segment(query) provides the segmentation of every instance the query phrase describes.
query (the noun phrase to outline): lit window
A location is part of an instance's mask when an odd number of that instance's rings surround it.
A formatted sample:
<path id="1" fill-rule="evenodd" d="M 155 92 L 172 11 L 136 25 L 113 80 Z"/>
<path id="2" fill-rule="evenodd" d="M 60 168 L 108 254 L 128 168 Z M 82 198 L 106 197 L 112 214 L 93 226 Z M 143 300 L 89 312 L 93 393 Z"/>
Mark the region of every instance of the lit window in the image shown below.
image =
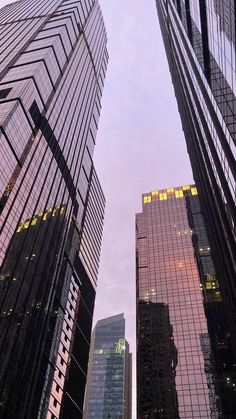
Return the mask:
<path id="1" fill-rule="evenodd" d="M 184 191 L 190 190 L 190 186 L 188 185 L 184 186 L 183 186 L 182 190 L 183 188 L 183 192 Z"/>
<path id="2" fill-rule="evenodd" d="M 192 195 L 198 195 L 198 192 L 196 187 L 192 188 L 191 187 L 191 191 Z"/>
<path id="3" fill-rule="evenodd" d="M 176 190 L 175 193 L 175 197 L 178 198 L 182 198 L 184 196 L 183 191 L 184 190 Z"/>
<path id="4" fill-rule="evenodd" d="M 160 201 L 165 200 L 167 200 L 168 199 L 167 194 L 166 192 L 162 192 L 164 193 L 160 193 Z"/>
<path id="5" fill-rule="evenodd" d="M 30 221 L 26 221 L 23 226 L 23 229 L 28 229 L 30 225 Z"/>
<path id="6" fill-rule="evenodd" d="M 152 201 L 151 195 L 147 195 L 145 196 L 144 196 L 143 200 L 144 204 L 149 203 Z"/>
<path id="7" fill-rule="evenodd" d="M 168 188 L 167 191 L 167 193 L 173 193 L 174 192 L 174 188 Z"/>
<path id="8" fill-rule="evenodd" d="M 36 225 L 37 221 L 37 217 L 35 216 L 31 222 L 31 225 Z"/>
<path id="9" fill-rule="evenodd" d="M 152 192 L 151 191 L 152 196 L 155 196 L 159 194 L 159 191 L 157 190 Z"/>

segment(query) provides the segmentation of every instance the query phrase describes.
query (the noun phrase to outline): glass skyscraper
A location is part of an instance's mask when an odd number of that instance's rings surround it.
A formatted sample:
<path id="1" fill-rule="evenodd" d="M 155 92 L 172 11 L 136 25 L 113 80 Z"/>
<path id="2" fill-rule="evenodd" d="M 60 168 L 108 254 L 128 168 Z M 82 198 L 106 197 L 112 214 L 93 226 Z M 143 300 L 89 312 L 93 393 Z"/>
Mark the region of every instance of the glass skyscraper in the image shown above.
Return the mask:
<path id="1" fill-rule="evenodd" d="M 101 105 L 101 99 L 108 59 L 106 33 L 100 8 L 96 0 L 20 0 L 0 9 L 0 127 L 0 217 L 0 397 L 0 419 L 70 419 L 82 417 L 87 368 L 103 223 L 105 200 L 93 163 L 93 153 Z"/>
<path id="2" fill-rule="evenodd" d="M 131 419 L 132 393 L 132 358 L 129 352 L 129 346 L 125 338 L 125 322 L 124 315 L 121 314 L 98 321 L 92 335 L 91 347 L 89 361 L 88 382 L 87 382 L 85 406 L 83 419 Z"/>
<path id="3" fill-rule="evenodd" d="M 236 214 L 235 199 L 236 187 L 235 183 L 236 173 L 235 153 L 236 135 L 236 92 L 235 27 L 236 5 L 234 0 L 156 0 L 159 19 L 180 114 L 196 185 L 199 191 L 199 196 L 212 250 L 213 256 L 220 283 L 222 296 L 226 306 L 236 353 L 236 288 L 235 284 L 236 272 L 236 249 L 235 236 Z"/>
<path id="4" fill-rule="evenodd" d="M 198 192 L 194 184 L 181 187 L 159 190 L 143 195 L 143 212 L 136 215 L 137 328 L 137 418 L 142 419 L 149 418 L 172 419 L 223 418 L 232 419 L 236 417 L 236 365 L 234 361 L 229 331 L 229 327 L 222 299 L 219 281 L 212 258 L 212 254 L 200 206 Z"/>

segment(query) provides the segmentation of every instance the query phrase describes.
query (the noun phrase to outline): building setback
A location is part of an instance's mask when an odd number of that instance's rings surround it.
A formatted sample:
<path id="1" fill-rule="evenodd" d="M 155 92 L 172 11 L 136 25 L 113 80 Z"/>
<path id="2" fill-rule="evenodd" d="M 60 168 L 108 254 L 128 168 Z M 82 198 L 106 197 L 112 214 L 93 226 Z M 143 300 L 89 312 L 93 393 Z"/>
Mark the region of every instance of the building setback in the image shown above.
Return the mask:
<path id="1" fill-rule="evenodd" d="M 88 382 L 87 382 L 85 406 L 83 419 L 105 419 L 109 418 L 114 419 L 131 419 L 132 395 L 132 357 L 129 351 L 129 345 L 125 338 L 125 322 L 124 315 L 121 314 L 98 321 L 92 335 L 91 347 L 89 359 Z"/>
<path id="2" fill-rule="evenodd" d="M 104 214 L 105 200 L 92 160 L 101 105 L 101 99 L 108 58 L 106 46 L 107 41 L 103 18 L 97 1 L 89 0 L 22 0 L 4 7 L 0 11 L 1 52 L 0 73 L 0 223 L 0 419 L 77 419 L 82 418 L 88 359 Z"/>
<path id="3" fill-rule="evenodd" d="M 236 254 L 235 231 L 236 218 L 235 195 L 236 187 L 235 183 L 236 173 L 235 154 L 236 134 L 236 107 L 235 28 L 236 5 L 234 0 L 156 0 L 157 9 L 172 78 L 195 181 L 197 187 L 214 260 L 220 283 L 222 296 L 227 308 L 236 355 L 236 288 L 235 284 L 236 272 Z"/>
<path id="4" fill-rule="evenodd" d="M 186 186 L 156 191 L 143 195 L 143 212 L 136 215 L 136 258 L 137 288 L 137 419 L 153 418 L 166 419 L 228 418 L 233 419 L 236 415 L 236 366 L 234 360 L 226 312 L 222 300 L 218 277 L 214 265 L 210 246 L 200 206 L 198 193 L 194 184 Z"/>

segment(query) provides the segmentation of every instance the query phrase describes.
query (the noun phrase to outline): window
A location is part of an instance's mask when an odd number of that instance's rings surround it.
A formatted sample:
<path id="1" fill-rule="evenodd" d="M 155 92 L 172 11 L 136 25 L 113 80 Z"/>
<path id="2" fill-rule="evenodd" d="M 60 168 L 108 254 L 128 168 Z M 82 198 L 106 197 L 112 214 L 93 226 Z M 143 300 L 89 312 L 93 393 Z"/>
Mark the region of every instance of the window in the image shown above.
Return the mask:
<path id="1" fill-rule="evenodd" d="M 178 198 L 182 198 L 184 196 L 183 191 L 184 190 L 176 190 L 175 193 L 175 197 Z"/>
<path id="2" fill-rule="evenodd" d="M 191 188 L 191 191 L 192 195 L 198 195 L 198 193 L 197 188 Z"/>
<path id="3" fill-rule="evenodd" d="M 162 192 L 164 193 L 160 193 L 160 201 L 165 200 L 167 200 L 168 199 L 167 194 L 166 192 Z"/>
<path id="4" fill-rule="evenodd" d="M 6 98 L 9 93 L 12 89 L 10 88 L 6 88 L 8 89 L 4 89 L 0 90 L 0 99 L 2 99 Z"/>
<path id="5" fill-rule="evenodd" d="M 151 202 L 152 199 L 150 195 L 146 196 L 144 196 L 143 200 L 144 204 Z"/>

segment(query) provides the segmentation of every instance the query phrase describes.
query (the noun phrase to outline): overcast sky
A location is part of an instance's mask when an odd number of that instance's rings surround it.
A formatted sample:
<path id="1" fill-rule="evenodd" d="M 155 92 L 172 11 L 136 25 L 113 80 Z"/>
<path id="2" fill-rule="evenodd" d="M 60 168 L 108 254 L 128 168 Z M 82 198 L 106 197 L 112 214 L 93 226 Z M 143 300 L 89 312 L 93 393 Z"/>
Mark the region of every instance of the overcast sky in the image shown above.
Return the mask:
<path id="1" fill-rule="evenodd" d="M 107 199 L 105 223 L 99 279 L 95 312 L 95 320 L 111 315 L 124 312 L 127 320 L 127 338 L 131 345 L 131 351 L 135 352 L 135 213 L 141 212 L 141 194 L 155 189 L 192 183 L 192 175 L 168 67 L 161 37 L 155 4 L 155 0 L 100 0 L 108 33 L 110 58 L 103 98 L 103 107 L 100 122 L 95 155 L 95 164 Z M 137 418 L 134 410 L 133 419 Z"/>
<path id="2" fill-rule="evenodd" d="M 109 42 L 108 46 L 110 58 L 103 98 L 103 106 L 99 129 L 95 154 L 95 164 L 107 200 L 105 223 L 98 288 L 95 312 L 95 320 L 123 312 L 127 320 L 127 339 L 130 343 L 132 352 L 135 353 L 135 213 L 141 211 L 141 194 L 155 189 L 192 183 L 192 176 L 168 68 L 161 37 L 154 0 L 100 0 L 107 29 Z M 10 2 L 0 0 L 0 7 Z M 134 408 L 133 419 L 136 419 L 136 413 Z"/>

